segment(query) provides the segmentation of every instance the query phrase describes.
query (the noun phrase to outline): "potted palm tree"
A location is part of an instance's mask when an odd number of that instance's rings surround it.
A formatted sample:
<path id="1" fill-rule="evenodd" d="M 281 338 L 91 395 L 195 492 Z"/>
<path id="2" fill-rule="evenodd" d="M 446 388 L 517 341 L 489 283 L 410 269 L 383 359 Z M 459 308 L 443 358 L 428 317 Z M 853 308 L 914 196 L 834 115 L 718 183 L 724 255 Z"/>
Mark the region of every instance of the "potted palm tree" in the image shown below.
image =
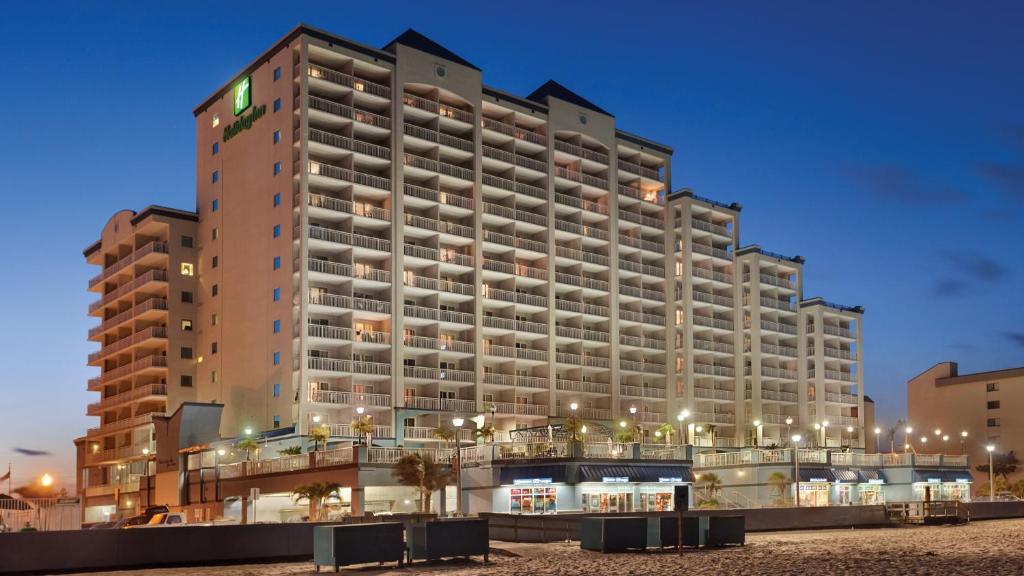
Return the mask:
<path id="1" fill-rule="evenodd" d="M 309 521 L 317 521 L 321 520 L 323 506 L 326 500 L 332 496 L 338 496 L 337 492 L 341 485 L 333 482 L 326 482 L 324 483 L 313 483 L 297 487 L 292 492 L 293 501 L 297 502 L 305 498 L 308 502 L 309 508 Z"/>
<path id="2" fill-rule="evenodd" d="M 314 452 L 318 451 L 321 444 L 322 443 L 325 450 L 330 434 L 330 429 L 325 425 L 315 427 L 311 430 L 310 435 L 314 442 Z"/>
<path id="3" fill-rule="evenodd" d="M 417 504 L 417 512 L 428 512 L 430 497 L 434 492 L 443 488 L 447 485 L 451 476 L 451 470 L 447 467 L 437 463 L 432 458 L 423 457 L 416 453 L 411 453 L 401 457 L 392 470 L 392 476 L 402 485 L 415 489 L 418 495 Z"/>
<path id="4" fill-rule="evenodd" d="M 369 446 L 371 435 L 374 429 L 372 418 L 368 415 L 364 415 L 351 421 L 350 427 L 353 433 L 357 435 L 361 442 L 366 441 L 367 446 Z"/>
<path id="5" fill-rule="evenodd" d="M 251 460 L 252 451 L 258 449 L 258 443 L 253 438 L 247 437 L 240 440 L 236 443 L 236 448 L 240 450 L 244 450 L 246 454 L 246 462 Z"/>
<path id="6" fill-rule="evenodd" d="M 456 432 L 454 428 L 445 425 L 441 425 L 432 430 L 432 435 L 436 438 L 443 440 L 448 448 L 456 439 Z"/>
<path id="7" fill-rule="evenodd" d="M 666 445 L 671 445 L 671 437 L 675 429 L 673 425 L 668 423 L 664 423 L 655 430 L 663 438 Z"/>
<path id="8" fill-rule="evenodd" d="M 495 430 L 492 423 L 485 423 L 479 428 L 475 430 L 475 434 L 478 440 L 485 443 L 493 442 L 495 434 Z"/>

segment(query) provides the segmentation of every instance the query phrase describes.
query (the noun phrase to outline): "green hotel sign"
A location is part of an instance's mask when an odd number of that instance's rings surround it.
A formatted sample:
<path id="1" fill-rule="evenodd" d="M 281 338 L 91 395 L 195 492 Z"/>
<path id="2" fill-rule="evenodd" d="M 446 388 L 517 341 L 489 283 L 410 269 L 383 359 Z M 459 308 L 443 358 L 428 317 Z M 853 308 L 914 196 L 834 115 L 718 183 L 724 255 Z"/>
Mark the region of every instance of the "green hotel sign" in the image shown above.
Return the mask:
<path id="1" fill-rule="evenodd" d="M 251 76 L 245 76 L 232 87 L 233 114 L 238 117 L 235 121 L 224 128 L 223 141 L 226 142 L 243 131 L 249 129 L 255 121 L 265 115 L 266 105 L 261 105 L 253 107 L 251 101 L 252 83 Z M 244 113 L 251 108 L 250 112 Z"/>
<path id="2" fill-rule="evenodd" d="M 251 106 L 251 87 L 252 85 L 251 76 L 245 76 L 236 83 L 232 89 L 233 103 L 233 111 L 235 116 L 239 115 Z"/>

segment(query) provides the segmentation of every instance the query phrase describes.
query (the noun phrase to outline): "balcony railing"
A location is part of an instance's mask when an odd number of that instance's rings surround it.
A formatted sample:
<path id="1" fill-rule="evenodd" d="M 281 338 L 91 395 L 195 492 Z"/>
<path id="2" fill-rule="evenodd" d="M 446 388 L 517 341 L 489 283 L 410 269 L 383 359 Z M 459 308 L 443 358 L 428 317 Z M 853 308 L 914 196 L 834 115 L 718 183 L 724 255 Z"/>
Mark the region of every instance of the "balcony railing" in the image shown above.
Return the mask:
<path id="1" fill-rule="evenodd" d="M 697 218 L 692 218 L 691 221 L 694 228 L 727 237 L 731 237 L 729 230 L 724 226 L 701 220 Z"/>
<path id="2" fill-rule="evenodd" d="M 166 242 L 158 241 L 153 241 L 137 249 L 132 253 L 122 258 L 113 264 L 103 269 L 100 273 L 89 280 L 90 287 L 124 269 L 139 260 L 143 257 L 151 253 L 164 254 L 168 254 L 168 247 Z"/>
<path id="3" fill-rule="evenodd" d="M 363 92 L 384 98 L 390 99 L 391 95 L 391 89 L 387 86 L 355 76 L 340 72 L 321 65 L 310 63 L 308 66 L 308 75 L 312 78 L 322 79 L 332 83 L 348 87 L 360 92 Z"/>
<path id="4" fill-rule="evenodd" d="M 94 362 L 131 346 L 152 338 L 167 339 L 166 327 L 153 326 L 139 331 L 131 335 L 104 346 L 98 351 L 90 354 L 88 359 L 90 363 Z"/>
<path id="5" fill-rule="evenodd" d="M 546 146 L 546 137 L 540 134 L 486 117 L 481 117 L 481 124 L 483 128 L 535 144 Z"/>
<path id="6" fill-rule="evenodd" d="M 164 415 L 161 413 L 149 413 L 105 423 L 97 427 L 90 428 L 86 431 L 88 436 L 94 436 L 100 434 L 107 434 L 144 425 L 152 423 L 154 415 Z"/>
<path id="7" fill-rule="evenodd" d="M 645 398 L 654 398 L 658 399 L 665 398 L 666 390 L 662 388 L 628 385 L 622 384 L 620 387 L 620 395 Z"/>
<path id="8" fill-rule="evenodd" d="M 560 166 L 555 166 L 555 174 L 559 177 L 575 182 L 583 184 L 604 190 L 608 190 L 608 179 L 595 176 L 579 171 Z"/>
<path id="9" fill-rule="evenodd" d="M 102 398 L 99 402 L 90 403 L 87 408 L 88 415 L 97 415 L 100 411 L 142 398 L 150 396 L 166 396 L 167 389 L 165 384 L 148 384 L 123 392 Z"/>
<path id="10" fill-rule="evenodd" d="M 463 353 L 474 353 L 475 347 L 474 342 L 461 341 L 448 338 L 438 338 L 409 335 L 405 335 L 403 339 L 404 345 L 415 348 Z"/>
<path id="11" fill-rule="evenodd" d="M 446 162 L 435 160 L 409 153 L 406 153 L 403 158 L 405 165 L 414 167 L 429 171 L 470 181 L 474 180 L 473 170 L 451 164 Z"/>
<path id="12" fill-rule="evenodd" d="M 391 185 L 390 179 L 360 172 L 313 160 L 308 161 L 308 171 L 310 175 L 315 175 L 322 176 L 351 183 L 363 185 L 383 190 L 390 191 Z"/>
<path id="13" fill-rule="evenodd" d="M 717 271 L 711 269 L 698 266 L 695 265 L 691 268 L 693 276 L 730 284 L 733 282 L 733 278 L 731 274 Z"/>
<path id="14" fill-rule="evenodd" d="M 474 144 L 471 140 L 407 123 L 404 126 L 404 134 L 454 148 L 464 151 L 470 152 L 474 152 Z"/>
<path id="15" fill-rule="evenodd" d="M 607 154 L 561 140 L 556 137 L 554 141 L 554 149 L 561 152 L 574 155 L 581 158 L 607 165 L 609 164 L 609 159 Z"/>
<path id="16" fill-rule="evenodd" d="M 581 381 L 566 379 L 556 379 L 556 389 L 562 391 L 567 391 L 584 393 L 603 394 L 610 394 L 610 385 L 607 383 L 597 382 Z"/>
<path id="17" fill-rule="evenodd" d="M 310 95 L 308 99 L 309 108 L 379 128 L 387 130 L 391 129 L 391 122 L 390 118 L 368 111 L 335 102 L 327 99 Z"/>
<path id="18" fill-rule="evenodd" d="M 308 135 L 310 141 L 382 159 L 390 160 L 391 156 L 391 150 L 386 147 L 355 139 L 335 134 L 327 131 L 314 128 L 309 128 Z"/>
<path id="19" fill-rule="evenodd" d="M 696 242 L 691 243 L 691 247 L 694 252 L 727 260 L 732 260 L 732 253 L 726 250 L 709 245 Z"/>
<path id="20" fill-rule="evenodd" d="M 406 378 L 414 378 L 432 380 L 439 380 L 471 383 L 475 381 L 475 373 L 467 370 L 449 369 L 413 366 L 403 366 L 403 373 Z"/>
<path id="21" fill-rule="evenodd" d="M 735 390 L 729 390 L 696 386 L 693 389 L 695 398 L 714 400 L 733 401 L 735 400 Z"/>
<path id="22" fill-rule="evenodd" d="M 406 195 L 451 206 L 468 209 L 473 209 L 474 205 L 472 198 L 450 192 L 433 189 L 406 183 L 403 188 Z"/>
<path id="23" fill-rule="evenodd" d="M 146 272 L 140 275 L 133 280 L 111 291 L 106 293 L 97 301 L 90 304 L 89 309 L 90 313 L 95 311 L 129 294 L 144 285 L 150 282 L 167 282 L 167 273 L 163 270 L 154 269 Z"/>

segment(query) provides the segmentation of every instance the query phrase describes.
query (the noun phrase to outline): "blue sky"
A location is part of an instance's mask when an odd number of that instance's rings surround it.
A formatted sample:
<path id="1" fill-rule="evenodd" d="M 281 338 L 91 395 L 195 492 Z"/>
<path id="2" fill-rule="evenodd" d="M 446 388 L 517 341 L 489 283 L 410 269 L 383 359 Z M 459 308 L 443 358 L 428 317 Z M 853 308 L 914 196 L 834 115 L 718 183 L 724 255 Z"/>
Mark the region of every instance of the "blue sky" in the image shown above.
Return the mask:
<path id="1" fill-rule="evenodd" d="M 115 210 L 155 204 L 194 208 L 194 142 L 191 109 L 300 21 L 377 47 L 412 26 L 482 68 L 487 84 L 525 95 L 551 77 L 615 114 L 620 127 L 675 147 L 674 187 L 692 186 L 698 194 L 743 203 L 742 242 L 806 257 L 806 295 L 866 306 L 865 371 L 868 394 L 877 399 L 883 420 L 904 413 L 904 381 L 937 361 L 958 359 L 964 372 L 1024 365 L 1024 312 L 1021 300 L 1024 232 L 1024 78 L 1019 69 L 1024 50 L 1024 4 L 930 2 L 868 3 L 770 2 L 695 3 L 613 2 L 394 2 L 248 2 L 202 3 L 84 2 L 18 3 L 6 6 L 0 25 L 0 106 L 4 138 L 0 139 L 0 184 L 9 214 L 0 236 L 9 274 L 0 292 L 10 330 L 0 333 L 5 365 L 0 382 L 0 468 L 11 458 L 18 483 L 47 468 L 72 482 L 72 440 L 87 428 L 85 380 L 96 372 L 84 364 L 95 345 L 87 342 L 90 268 L 80 254 Z M 14 446 L 52 451 L 52 457 L 18 458 Z"/>

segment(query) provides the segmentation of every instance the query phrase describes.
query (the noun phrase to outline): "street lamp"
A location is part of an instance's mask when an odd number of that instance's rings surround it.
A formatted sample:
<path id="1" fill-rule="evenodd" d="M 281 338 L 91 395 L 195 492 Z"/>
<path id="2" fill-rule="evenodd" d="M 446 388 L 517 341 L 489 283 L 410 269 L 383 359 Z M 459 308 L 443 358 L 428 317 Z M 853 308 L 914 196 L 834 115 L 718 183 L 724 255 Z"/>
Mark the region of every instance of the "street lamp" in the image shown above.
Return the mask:
<path id="1" fill-rule="evenodd" d="M 966 452 L 966 439 L 968 436 L 968 432 L 965 430 L 960 433 L 961 439 L 960 443 L 961 445 L 961 454 L 965 454 Z"/>
<path id="2" fill-rule="evenodd" d="M 754 427 L 753 447 L 757 448 L 759 443 L 759 437 L 761 434 L 761 429 L 762 423 L 760 419 L 755 419 L 752 423 Z"/>
<path id="3" fill-rule="evenodd" d="M 875 449 L 877 453 L 879 450 L 879 437 L 881 433 L 882 432 L 880 427 L 875 427 L 874 430 L 875 440 L 876 438 Z"/>
<path id="4" fill-rule="evenodd" d="M 990 502 L 994 502 L 994 476 L 993 455 L 995 448 L 995 446 L 991 444 L 985 446 L 989 456 L 990 487 Z"/>
<path id="5" fill-rule="evenodd" d="M 686 434 L 684 422 L 689 415 L 689 411 L 684 409 L 677 416 L 677 420 L 679 423 L 680 432 L 681 444 L 684 445 L 688 444 L 688 439 Z"/>
<path id="6" fill-rule="evenodd" d="M 942 432 L 941 429 L 937 428 L 934 431 L 934 435 L 937 436 L 941 436 Z"/>
<path id="7" fill-rule="evenodd" d="M 313 423 L 315 424 L 319 424 L 321 421 L 321 416 L 319 415 L 314 415 L 312 418 Z"/>
<path id="8" fill-rule="evenodd" d="M 464 418 L 456 416 L 452 418 L 451 422 L 455 429 L 455 444 L 453 462 L 453 466 L 456 476 L 456 516 L 462 516 L 462 493 L 461 470 L 461 453 L 458 435 L 460 429 L 464 423 Z"/>
<path id="9" fill-rule="evenodd" d="M 244 430 L 244 434 L 247 436 L 251 436 L 253 433 L 253 429 L 250 427 L 246 427 Z"/>
<path id="10" fill-rule="evenodd" d="M 570 405 L 570 410 L 574 412 L 578 409 L 578 403 L 574 402 L 573 401 Z"/>
<path id="11" fill-rule="evenodd" d="M 150 452 L 150 450 L 148 447 L 144 447 L 142 450 L 142 454 L 146 456 L 148 456 Z"/>
<path id="12" fill-rule="evenodd" d="M 853 437 L 854 427 L 852 426 L 848 426 L 846 430 L 847 430 L 847 439 L 849 443 L 849 445 L 853 445 Z"/>
<path id="13" fill-rule="evenodd" d="M 794 474 L 796 498 L 796 506 L 800 507 L 800 491 L 799 459 L 798 446 L 802 438 L 800 434 L 794 434 L 791 438 L 793 443 L 795 472 Z"/>
<path id="14" fill-rule="evenodd" d="M 910 441 L 910 433 L 911 435 L 914 429 L 910 426 L 906 426 L 904 430 L 905 434 L 905 441 L 904 445 L 905 453 L 911 448 Z"/>
<path id="15" fill-rule="evenodd" d="M 821 444 L 823 448 L 827 448 L 827 429 L 829 425 L 829 420 L 824 420 L 821 427 L 822 433 L 822 442 Z"/>
<path id="16" fill-rule="evenodd" d="M 788 417 L 785 419 L 785 423 L 787 427 L 786 434 L 787 439 L 790 435 L 791 429 L 790 429 L 793 422 L 793 418 L 792 417 Z"/>
<path id="17" fill-rule="evenodd" d="M 356 409 L 357 414 L 361 416 L 362 415 L 364 414 L 365 410 L 366 409 L 362 406 L 358 406 Z"/>
<path id="18" fill-rule="evenodd" d="M 50 487 L 53 483 L 53 479 L 51 475 L 45 472 L 40 479 L 40 484 L 44 487 Z"/>

